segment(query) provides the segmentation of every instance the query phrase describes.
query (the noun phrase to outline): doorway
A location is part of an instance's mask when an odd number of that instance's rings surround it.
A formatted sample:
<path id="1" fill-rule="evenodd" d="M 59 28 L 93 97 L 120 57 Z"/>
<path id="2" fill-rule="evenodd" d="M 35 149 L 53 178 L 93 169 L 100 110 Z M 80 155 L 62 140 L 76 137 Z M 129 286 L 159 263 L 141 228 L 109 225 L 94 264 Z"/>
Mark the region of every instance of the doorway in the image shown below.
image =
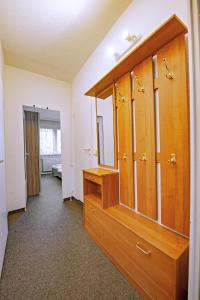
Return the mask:
<path id="1" fill-rule="evenodd" d="M 27 198 L 39 195 L 41 191 L 41 181 L 52 182 L 52 180 L 59 180 L 61 188 L 62 186 L 62 174 L 61 151 L 61 135 L 60 112 L 58 111 L 27 106 L 23 106 L 24 134 L 24 143 L 25 147 L 24 151 L 25 169 L 26 188 Z M 51 180 L 47 180 L 51 178 Z"/>

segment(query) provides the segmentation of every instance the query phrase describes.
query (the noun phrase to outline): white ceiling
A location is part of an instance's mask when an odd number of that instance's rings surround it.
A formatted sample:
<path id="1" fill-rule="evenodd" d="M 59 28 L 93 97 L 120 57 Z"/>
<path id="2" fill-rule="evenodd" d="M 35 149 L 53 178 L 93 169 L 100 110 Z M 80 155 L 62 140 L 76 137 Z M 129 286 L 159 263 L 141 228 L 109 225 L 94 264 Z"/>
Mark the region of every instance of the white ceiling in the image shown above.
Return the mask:
<path id="1" fill-rule="evenodd" d="M 5 63 L 34 72 L 52 77 L 57 79 L 71 81 L 75 75 L 109 30 L 117 19 L 133 0 L 0 0 L 0 38 L 2 41 L 4 51 Z"/>

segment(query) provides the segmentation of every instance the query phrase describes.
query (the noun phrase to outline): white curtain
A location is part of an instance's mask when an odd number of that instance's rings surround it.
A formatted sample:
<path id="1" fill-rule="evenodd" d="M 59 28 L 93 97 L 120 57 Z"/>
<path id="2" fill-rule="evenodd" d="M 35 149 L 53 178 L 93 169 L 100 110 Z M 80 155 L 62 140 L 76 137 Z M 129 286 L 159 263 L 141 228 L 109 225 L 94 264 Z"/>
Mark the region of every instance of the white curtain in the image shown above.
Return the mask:
<path id="1" fill-rule="evenodd" d="M 40 155 L 46 155 L 61 154 L 61 131 L 62 130 L 58 129 L 40 128 Z"/>
<path id="2" fill-rule="evenodd" d="M 54 134 L 53 129 L 41 128 L 40 131 L 40 154 L 43 155 L 49 155 L 54 154 Z"/>
<path id="3" fill-rule="evenodd" d="M 61 154 L 61 130 L 59 129 L 57 129 L 57 153 L 60 154 Z"/>

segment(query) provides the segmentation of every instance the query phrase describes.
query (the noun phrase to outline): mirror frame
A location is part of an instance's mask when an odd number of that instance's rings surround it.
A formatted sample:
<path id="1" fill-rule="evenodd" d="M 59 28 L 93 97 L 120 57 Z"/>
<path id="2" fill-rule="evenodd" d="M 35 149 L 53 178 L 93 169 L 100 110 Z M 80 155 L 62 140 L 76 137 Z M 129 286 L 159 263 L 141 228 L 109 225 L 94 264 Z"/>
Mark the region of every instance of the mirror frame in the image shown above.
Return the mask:
<path id="1" fill-rule="evenodd" d="M 95 102 L 96 108 L 96 124 L 97 142 L 97 150 L 98 166 L 111 169 L 118 169 L 117 148 L 117 126 L 116 107 L 116 102 L 115 87 L 114 83 L 111 85 L 96 96 Z M 100 99 L 104 99 L 107 97 L 108 97 L 110 90 L 112 90 L 113 106 L 113 133 L 114 151 L 114 164 L 113 166 L 101 164 L 100 162 L 99 149 L 99 141 L 98 134 L 99 136 L 98 129 L 98 115 L 97 104 L 98 98 Z"/>

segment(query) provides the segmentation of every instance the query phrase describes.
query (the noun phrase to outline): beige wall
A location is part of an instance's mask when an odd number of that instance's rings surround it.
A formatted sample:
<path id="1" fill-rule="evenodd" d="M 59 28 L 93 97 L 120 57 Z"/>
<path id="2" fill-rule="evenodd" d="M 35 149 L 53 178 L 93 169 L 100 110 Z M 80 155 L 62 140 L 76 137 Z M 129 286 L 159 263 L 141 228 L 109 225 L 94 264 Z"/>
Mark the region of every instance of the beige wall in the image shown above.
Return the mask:
<path id="1" fill-rule="evenodd" d="M 0 275 L 2 274 L 1 273 L 3 262 L 7 237 L 8 230 L 7 225 L 7 217 L 6 200 L 6 196 L 5 175 L 5 167 L 4 146 L 4 113 L 3 92 L 3 55 L 1 45 L 1 41 L 0 44 Z"/>
<path id="2" fill-rule="evenodd" d="M 25 183 L 24 160 L 23 122 L 22 105 L 33 106 L 35 103 L 36 107 L 47 108 L 60 111 L 62 138 L 62 153 L 63 175 L 63 198 L 71 196 L 72 185 L 71 180 L 71 125 L 71 89 L 70 84 L 16 68 L 9 66 L 5 66 L 4 71 L 5 105 L 5 123 L 6 145 L 6 168 L 7 190 L 7 202 L 8 210 L 10 211 L 26 207 L 26 194 Z"/>

